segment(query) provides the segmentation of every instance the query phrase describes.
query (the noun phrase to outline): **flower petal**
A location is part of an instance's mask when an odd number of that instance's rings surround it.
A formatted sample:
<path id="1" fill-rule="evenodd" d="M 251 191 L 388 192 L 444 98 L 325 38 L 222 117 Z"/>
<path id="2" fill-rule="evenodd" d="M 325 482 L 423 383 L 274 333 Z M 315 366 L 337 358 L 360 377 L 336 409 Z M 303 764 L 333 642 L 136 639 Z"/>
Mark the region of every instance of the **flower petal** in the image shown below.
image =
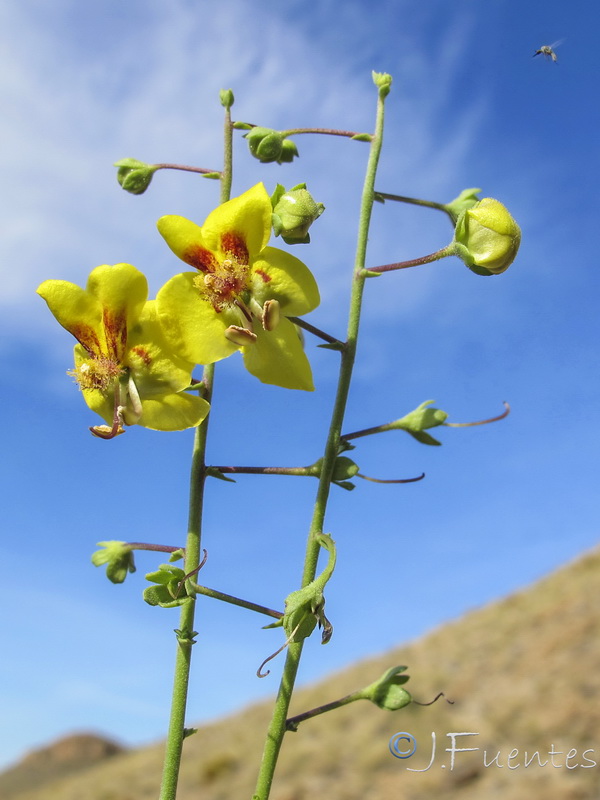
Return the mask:
<path id="1" fill-rule="evenodd" d="M 252 273 L 252 289 L 253 295 L 261 305 L 268 299 L 276 299 L 280 302 L 282 312 L 287 316 L 297 316 L 310 312 L 319 305 L 320 299 L 318 287 L 313 275 L 305 264 L 291 254 L 277 248 L 265 247 L 259 258 L 254 261 Z"/>
<path id="2" fill-rule="evenodd" d="M 208 215 L 202 228 L 204 240 L 208 247 L 214 251 L 223 252 L 222 240 L 224 235 L 236 235 L 244 241 L 250 258 L 258 255 L 270 239 L 272 209 L 270 199 L 263 184 L 259 183 L 241 195 L 230 200 L 219 206 Z"/>
<path id="3" fill-rule="evenodd" d="M 182 358 L 196 364 L 207 364 L 223 359 L 237 350 L 237 346 L 226 339 L 224 334 L 225 328 L 238 323 L 237 318 L 225 311 L 217 314 L 209 302 L 200 295 L 194 284 L 194 280 L 197 276 L 193 273 L 180 273 L 169 280 L 158 292 L 156 301 L 159 320 L 169 347 Z"/>
<path id="4" fill-rule="evenodd" d="M 145 305 L 139 322 L 130 333 L 128 340 L 128 350 L 125 364 L 130 368 L 133 379 L 142 398 L 158 394 L 164 394 L 165 390 L 178 391 L 189 386 L 194 363 L 183 359 L 169 347 L 158 319 L 156 301 L 148 301 Z"/>
<path id="5" fill-rule="evenodd" d="M 199 425 L 207 415 L 210 409 L 208 402 L 196 395 L 185 392 L 171 393 L 146 399 L 142 398 L 142 415 L 137 424 L 150 429 L 164 431 L 175 431 L 182 430 Z"/>
<path id="6" fill-rule="evenodd" d="M 146 276 L 130 264 L 121 263 L 113 266 L 103 265 L 96 268 L 90 273 L 87 284 L 87 291 L 99 301 L 104 310 L 108 310 L 111 316 L 118 318 L 123 318 L 127 327 L 132 327 L 138 319 L 148 295 L 148 286 Z"/>
<path id="7" fill-rule="evenodd" d="M 91 353 L 99 353 L 105 342 L 104 332 L 102 326 L 102 308 L 99 302 L 82 288 L 70 282 L 62 280 L 46 280 L 38 287 L 37 292 L 47 303 L 50 310 L 60 324 L 70 333 Z"/>
<path id="8" fill-rule="evenodd" d="M 302 344 L 295 327 L 289 320 L 283 318 L 275 330 L 268 332 L 257 326 L 255 331 L 257 338 L 255 344 L 242 348 L 246 369 L 263 383 L 276 385 L 286 388 L 313 391 L 314 387 L 310 365 L 303 349 Z"/>
<path id="9" fill-rule="evenodd" d="M 199 225 L 183 217 L 172 215 L 168 215 L 160 218 L 157 223 L 158 230 L 165 240 L 167 244 L 177 257 L 201 272 L 213 272 L 216 261 L 215 256 L 204 240 L 202 229 Z"/>

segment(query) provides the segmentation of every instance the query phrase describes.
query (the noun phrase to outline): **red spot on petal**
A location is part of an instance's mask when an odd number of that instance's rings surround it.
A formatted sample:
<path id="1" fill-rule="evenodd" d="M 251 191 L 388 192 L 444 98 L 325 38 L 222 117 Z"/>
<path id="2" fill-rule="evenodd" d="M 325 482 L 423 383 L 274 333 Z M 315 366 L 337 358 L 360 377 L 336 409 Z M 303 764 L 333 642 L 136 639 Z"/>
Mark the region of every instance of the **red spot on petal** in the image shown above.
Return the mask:
<path id="1" fill-rule="evenodd" d="M 216 257 L 211 251 L 199 246 L 191 246 L 182 256 L 182 260 L 189 265 L 204 273 L 211 273 L 215 271 L 218 263 Z"/>
<path id="2" fill-rule="evenodd" d="M 144 348 L 140 346 L 132 347 L 132 352 L 141 358 L 144 362 L 147 367 L 152 363 L 152 359 L 148 352 Z"/>
<path id="3" fill-rule="evenodd" d="M 69 326 L 69 331 L 78 341 L 87 352 L 91 355 L 98 355 L 100 352 L 100 343 L 94 330 L 90 326 L 83 324 L 77 325 Z"/>
<path id="4" fill-rule="evenodd" d="M 125 314 L 112 314 L 109 309 L 103 308 L 103 322 L 107 343 L 108 357 L 121 364 L 123 354 L 127 340 L 127 327 Z"/>
<path id="5" fill-rule="evenodd" d="M 223 251 L 235 259 L 240 264 L 249 264 L 249 255 L 245 240 L 240 234 L 233 232 L 228 232 L 221 235 L 221 247 Z"/>
<path id="6" fill-rule="evenodd" d="M 254 272 L 262 278 L 263 282 L 267 283 L 271 281 L 271 277 L 267 273 L 260 269 L 255 269 Z"/>

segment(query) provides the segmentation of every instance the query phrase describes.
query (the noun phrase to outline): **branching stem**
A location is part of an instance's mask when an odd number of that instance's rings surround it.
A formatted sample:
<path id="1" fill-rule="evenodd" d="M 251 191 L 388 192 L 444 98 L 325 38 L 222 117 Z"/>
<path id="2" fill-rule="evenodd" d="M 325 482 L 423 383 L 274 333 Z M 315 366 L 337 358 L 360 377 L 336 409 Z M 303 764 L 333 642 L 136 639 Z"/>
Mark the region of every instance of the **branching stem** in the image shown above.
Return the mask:
<path id="1" fill-rule="evenodd" d="M 334 466 L 339 451 L 340 437 L 351 380 L 357 345 L 363 292 L 366 273 L 364 268 L 374 192 L 374 185 L 382 143 L 384 116 L 384 100 L 380 93 L 378 101 L 375 132 L 370 144 L 370 152 L 362 194 L 358 236 L 351 294 L 346 345 L 342 352 L 337 391 L 321 468 L 321 475 L 308 537 L 302 581 L 302 588 L 315 579 L 318 558 L 321 548 L 317 536 L 322 533 Z M 267 733 L 263 755 L 253 800 L 268 800 L 276 765 L 286 728 L 286 720 L 303 647 L 303 641 L 290 643 L 271 721 Z"/>

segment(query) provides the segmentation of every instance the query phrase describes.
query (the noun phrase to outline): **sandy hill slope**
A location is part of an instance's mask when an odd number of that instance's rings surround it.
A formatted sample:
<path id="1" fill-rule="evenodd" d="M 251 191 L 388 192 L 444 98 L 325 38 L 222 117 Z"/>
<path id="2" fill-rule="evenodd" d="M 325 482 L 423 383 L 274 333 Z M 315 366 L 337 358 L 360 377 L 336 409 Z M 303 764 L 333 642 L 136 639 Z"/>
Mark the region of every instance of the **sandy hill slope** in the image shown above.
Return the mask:
<path id="1" fill-rule="evenodd" d="M 392 714 L 362 701 L 305 723 L 286 738 L 272 796 L 273 800 L 302 800 L 316 797 L 331 800 L 482 800 L 598 800 L 600 796 L 600 551 L 594 551 L 527 589 L 475 611 L 413 643 L 356 665 L 296 694 L 293 713 L 325 703 L 370 683 L 392 665 L 407 664 L 411 678 L 407 686 L 417 700 L 429 700 L 443 689 L 454 705 L 441 700 L 429 707 L 412 705 Z M 250 800 L 271 706 L 261 703 L 202 729 L 186 741 L 180 787 L 179 800 Z M 158 746 L 117 754 L 65 776 L 46 774 L 43 786 L 26 788 L 27 780 L 15 781 L 15 769 L 24 769 L 27 761 L 0 778 L 0 797 L 5 800 L 153 800 L 157 799 L 163 748 Z M 396 732 L 410 733 L 419 746 L 409 760 L 391 756 L 387 743 Z"/>

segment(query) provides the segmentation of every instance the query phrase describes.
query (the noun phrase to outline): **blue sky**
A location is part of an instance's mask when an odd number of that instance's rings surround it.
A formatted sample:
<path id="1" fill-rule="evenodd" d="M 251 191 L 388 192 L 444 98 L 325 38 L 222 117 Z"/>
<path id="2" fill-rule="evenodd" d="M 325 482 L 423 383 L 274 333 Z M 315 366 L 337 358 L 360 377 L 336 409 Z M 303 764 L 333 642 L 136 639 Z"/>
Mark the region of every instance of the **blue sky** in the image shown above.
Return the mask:
<path id="1" fill-rule="evenodd" d="M 166 727 L 177 614 L 142 603 L 143 574 L 160 562 L 148 555 L 138 557 L 138 573 L 116 588 L 88 561 L 97 541 L 111 538 L 183 544 L 191 433 L 161 434 L 133 428 L 113 443 L 91 439 L 86 427 L 96 422 L 69 378 L 72 340 L 54 321 L 34 289 L 47 277 L 84 283 L 93 266 L 128 261 L 147 273 L 153 293 L 181 267 L 156 233 L 156 218 L 178 213 L 200 222 L 218 201 L 218 185 L 182 173 L 161 171 L 147 194 L 136 198 L 119 190 L 111 163 L 123 157 L 220 167 L 221 87 L 235 91 L 234 118 L 277 128 L 313 125 L 369 131 L 374 118 L 373 68 L 394 76 L 378 189 L 445 202 L 473 185 L 507 204 L 524 231 L 521 252 L 509 272 L 497 278 L 477 278 L 455 259 L 369 281 L 359 355 L 345 431 L 391 421 L 431 398 L 458 422 L 493 416 L 507 399 L 514 412 L 497 426 L 441 430 L 442 448 L 426 448 L 399 432 L 362 440 L 353 456 L 364 473 L 385 478 L 428 474 L 422 483 L 391 488 L 363 482 L 350 494 L 334 488 L 326 527 L 338 544 L 338 567 L 327 592 L 327 609 L 336 631 L 328 647 L 309 641 L 301 674 L 304 682 L 415 637 L 448 619 L 523 586 L 597 543 L 598 267 L 597 10 L 585 2 L 357 2 L 303 2 L 152 0 L 91 2 L 10 0 L 0 10 L 3 43 L 0 75 L 3 207 L 0 375 L 4 412 L 2 479 L 5 655 L 0 668 L 0 763 L 74 729 L 96 729 L 134 745 L 162 738 Z M 204 543 L 210 554 L 202 579 L 210 586 L 276 607 L 297 584 L 316 482 L 309 479 L 240 477 L 236 484 L 209 484 Z M 318 389 L 312 396 L 263 386 L 246 374 L 237 356 L 218 366 L 208 457 L 213 464 L 303 465 L 319 458 L 335 384 L 337 357 L 306 342 Z M 259 165 L 236 139 L 234 193 L 263 180 L 268 188 L 304 181 L 328 210 L 315 226 L 311 246 L 294 248 L 321 284 L 322 303 L 309 320 L 342 337 L 367 146 L 345 140 L 298 137 L 301 158 L 290 165 Z M 213 718 L 276 690 L 277 663 L 265 681 L 254 677 L 258 664 L 279 645 L 278 632 L 260 630 L 261 618 L 207 599 L 199 608 L 189 721 Z M 439 213 L 387 203 L 375 209 L 368 257 L 370 266 L 425 255 L 451 240 L 449 222 Z M 558 64 L 532 57 L 535 48 L 561 39 Z"/>

